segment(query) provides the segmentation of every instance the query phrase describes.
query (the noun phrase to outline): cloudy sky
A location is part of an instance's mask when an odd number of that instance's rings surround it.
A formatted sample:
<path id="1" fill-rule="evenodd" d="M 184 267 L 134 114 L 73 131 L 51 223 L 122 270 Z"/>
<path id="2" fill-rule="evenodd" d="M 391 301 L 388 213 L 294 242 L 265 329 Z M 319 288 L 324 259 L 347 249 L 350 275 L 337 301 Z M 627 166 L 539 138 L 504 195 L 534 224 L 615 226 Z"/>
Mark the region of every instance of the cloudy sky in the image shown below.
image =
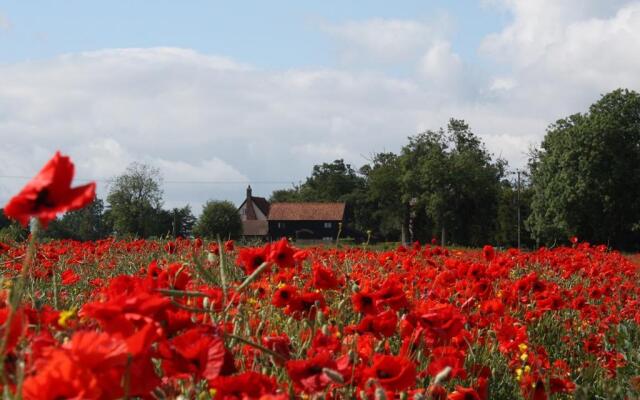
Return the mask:
<path id="1" fill-rule="evenodd" d="M 391 2 L 386 0 L 264 1 L 53 1 L 11 1 L 0 2 L 0 205 L 4 203 L 58 149 L 76 161 L 77 178 L 97 179 L 100 197 L 108 192 L 108 179 L 122 173 L 128 164 L 136 160 L 157 166 L 163 174 L 166 207 L 191 204 L 197 214 L 206 199 L 242 200 L 247 182 L 252 182 L 254 194 L 268 196 L 272 190 L 303 180 L 314 164 L 343 158 L 358 168 L 376 151 L 398 151 L 410 135 L 445 125 L 449 117 L 465 118 L 493 154 L 507 159 L 513 169 L 525 165 L 527 149 L 539 143 L 548 125 L 559 118 L 584 110 L 604 93 L 619 87 L 640 90 L 640 1 L 606 0 L 414 0 Z"/>

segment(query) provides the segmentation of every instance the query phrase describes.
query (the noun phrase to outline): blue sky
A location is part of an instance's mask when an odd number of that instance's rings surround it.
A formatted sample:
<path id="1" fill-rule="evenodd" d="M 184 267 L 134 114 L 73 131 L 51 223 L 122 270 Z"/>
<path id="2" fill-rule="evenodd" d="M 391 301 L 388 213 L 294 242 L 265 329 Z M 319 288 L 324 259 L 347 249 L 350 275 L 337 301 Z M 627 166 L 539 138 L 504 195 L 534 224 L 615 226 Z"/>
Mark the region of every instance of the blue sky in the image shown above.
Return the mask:
<path id="1" fill-rule="evenodd" d="M 11 21 L 11 36 L 0 37 L 1 50 L 0 61 L 9 62 L 47 58 L 60 54 L 88 51 L 105 48 L 148 47 L 165 46 L 191 48 L 209 54 L 221 54 L 265 68 L 311 67 L 336 65 L 335 46 L 320 27 L 324 24 L 375 18 L 408 19 L 432 21 L 439 18 L 449 18 L 452 25 L 454 50 L 473 61 L 477 59 L 477 47 L 486 34 L 499 31 L 508 20 L 508 12 L 472 0 L 448 1 L 403 1 L 392 4 L 388 1 L 329 1 L 315 2 L 293 1 L 191 1 L 184 3 L 173 1 L 50 1 L 14 1 L 1 5 L 0 9 Z"/>
<path id="2" fill-rule="evenodd" d="M 465 119 L 495 157 L 506 158 L 511 169 L 525 167 L 529 150 L 539 144 L 549 123 L 576 112 L 583 112 L 603 94 L 620 87 L 640 90 L 640 0 L 596 0 L 318 1 L 252 1 L 238 2 L 190 1 L 0 1 L 0 169 L 0 205 L 22 186 L 27 176 L 32 176 L 57 149 L 76 161 L 78 177 L 100 179 L 97 192 L 104 198 L 110 187 L 103 181 L 122 173 L 127 165 L 136 160 L 158 167 L 165 179 L 165 203 L 168 208 L 190 204 L 196 213 L 207 199 L 242 200 L 247 182 L 252 182 L 255 194 L 267 196 L 275 189 L 298 183 L 310 173 L 313 165 L 341 158 L 358 168 L 379 151 L 399 151 L 410 135 L 444 126 L 451 117 Z M 179 184 L 175 181 L 212 181 L 220 183 Z"/>

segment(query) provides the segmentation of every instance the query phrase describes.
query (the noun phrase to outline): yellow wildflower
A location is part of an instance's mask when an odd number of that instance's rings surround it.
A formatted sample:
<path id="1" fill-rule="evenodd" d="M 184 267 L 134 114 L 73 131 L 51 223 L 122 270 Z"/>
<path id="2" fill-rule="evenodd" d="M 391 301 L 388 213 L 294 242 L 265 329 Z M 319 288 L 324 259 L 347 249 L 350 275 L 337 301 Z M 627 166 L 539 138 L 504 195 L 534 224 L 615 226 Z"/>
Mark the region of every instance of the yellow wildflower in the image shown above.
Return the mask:
<path id="1" fill-rule="evenodd" d="M 61 311 L 59 316 L 58 323 L 61 327 L 66 327 L 67 320 L 76 316 L 77 309 L 73 308 L 69 310 Z"/>

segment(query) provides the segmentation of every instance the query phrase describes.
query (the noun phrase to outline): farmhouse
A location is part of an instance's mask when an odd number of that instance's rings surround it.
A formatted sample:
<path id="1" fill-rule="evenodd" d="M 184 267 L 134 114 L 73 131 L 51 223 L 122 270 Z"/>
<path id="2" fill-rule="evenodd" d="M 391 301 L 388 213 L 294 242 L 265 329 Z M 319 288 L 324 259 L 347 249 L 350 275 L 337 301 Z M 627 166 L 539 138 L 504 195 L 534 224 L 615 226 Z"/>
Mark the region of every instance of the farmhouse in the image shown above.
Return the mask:
<path id="1" fill-rule="evenodd" d="M 267 217 L 269 213 L 270 206 L 268 201 L 262 197 L 256 197 L 252 196 L 252 189 L 249 184 L 246 191 L 246 198 L 243 203 L 239 206 L 238 211 L 241 217 L 243 232 L 243 236 L 247 238 L 263 238 L 268 236 L 268 224 Z"/>
<path id="2" fill-rule="evenodd" d="M 301 240 L 331 240 L 335 239 L 344 220 L 345 212 L 345 203 L 332 203 L 310 202 L 288 203 L 283 202 L 270 204 L 265 198 L 252 196 L 252 191 L 250 185 L 247 189 L 247 197 L 238 209 L 243 225 L 243 236 L 247 238 L 277 239 L 285 237 Z"/>

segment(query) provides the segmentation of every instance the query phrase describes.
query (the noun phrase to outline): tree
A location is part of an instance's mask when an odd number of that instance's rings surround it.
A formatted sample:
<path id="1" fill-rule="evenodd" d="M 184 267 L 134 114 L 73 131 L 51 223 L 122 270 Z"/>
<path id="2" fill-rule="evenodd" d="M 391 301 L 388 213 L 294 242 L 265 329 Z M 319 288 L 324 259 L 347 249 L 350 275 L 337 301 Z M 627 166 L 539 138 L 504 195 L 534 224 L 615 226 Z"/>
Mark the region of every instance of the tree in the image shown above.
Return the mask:
<path id="1" fill-rule="evenodd" d="M 496 230 L 495 235 L 495 243 L 502 246 L 516 247 L 518 244 L 518 215 L 517 217 L 518 206 L 520 209 L 520 227 L 521 245 L 529 247 L 535 244 L 530 234 L 525 228 L 524 222 L 530 214 L 530 209 L 531 197 L 533 192 L 530 184 L 526 178 L 526 174 L 521 173 L 520 189 L 518 194 L 517 180 L 515 181 L 503 180 L 501 183 L 497 206 Z"/>
<path id="2" fill-rule="evenodd" d="M 202 213 L 199 218 L 194 228 L 194 232 L 197 236 L 211 238 L 215 238 L 219 235 L 222 238 L 230 237 L 233 238 L 238 237 L 242 232 L 242 223 L 237 209 L 234 204 L 228 201 L 217 201 L 209 200 L 203 207 Z"/>
<path id="3" fill-rule="evenodd" d="M 189 237 L 196 222 L 196 219 L 193 214 L 189 205 L 181 208 L 173 208 L 169 213 L 171 217 L 171 231 L 173 237 Z"/>
<path id="4" fill-rule="evenodd" d="M 504 174 L 505 162 L 501 160 L 493 161 L 479 138 L 473 134 L 468 125 L 462 120 L 450 119 L 447 130 L 429 131 L 409 138 L 409 144 L 403 148 L 401 158 L 403 203 L 404 203 L 404 226 L 408 225 L 408 221 L 411 213 L 425 218 L 418 226 L 430 227 L 432 236 L 441 231 L 442 241 L 475 246 L 491 241 L 494 232 L 500 181 Z M 429 239 L 424 235 L 429 233 L 427 229 L 420 233 L 419 239 Z"/>
<path id="5" fill-rule="evenodd" d="M 93 240 L 97 240 L 108 236 L 111 232 L 108 226 L 106 226 L 103 220 L 104 204 L 101 199 L 97 198 L 91 203 L 83 209 L 65 213 L 62 217 L 51 222 L 45 233 L 46 236 L 57 239 L 71 239 L 84 241 Z"/>
<path id="6" fill-rule="evenodd" d="M 375 229 L 377 234 L 386 240 L 399 240 L 403 222 L 403 217 L 402 186 L 400 178 L 402 174 L 400 159 L 395 153 L 387 152 L 374 155 L 371 166 L 361 168 L 361 173 L 366 176 L 367 190 L 366 194 L 370 203 L 366 211 L 370 216 L 370 227 Z"/>
<path id="7" fill-rule="evenodd" d="M 273 191 L 268 201 L 272 203 L 275 202 L 299 202 L 303 200 L 300 195 L 299 186 L 295 186 L 290 189 L 281 189 Z"/>
<path id="8" fill-rule="evenodd" d="M 154 218 L 160 213 L 162 202 L 161 178 L 159 170 L 148 165 L 134 162 L 126 169 L 124 174 L 115 178 L 111 186 L 107 199 L 109 206 L 109 216 L 115 231 L 119 235 L 130 235 L 142 237 L 148 237 L 158 233 L 157 224 Z"/>
<path id="9" fill-rule="evenodd" d="M 527 225 L 536 239 L 544 243 L 563 241 L 574 235 L 589 241 L 608 244 L 621 249 L 637 249 L 640 242 L 640 95 L 633 91 L 619 89 L 603 96 L 583 114 L 575 114 L 551 124 L 540 147 L 530 159 L 530 166 L 533 191 L 532 212 L 527 221 Z"/>
<path id="10" fill-rule="evenodd" d="M 364 188 L 365 181 L 350 164 L 346 164 L 341 158 L 332 162 L 314 166 L 311 174 L 301 186 L 299 190 L 300 198 L 304 201 L 312 201 L 329 202 L 344 201 L 346 196 L 354 192 L 355 190 Z"/>

